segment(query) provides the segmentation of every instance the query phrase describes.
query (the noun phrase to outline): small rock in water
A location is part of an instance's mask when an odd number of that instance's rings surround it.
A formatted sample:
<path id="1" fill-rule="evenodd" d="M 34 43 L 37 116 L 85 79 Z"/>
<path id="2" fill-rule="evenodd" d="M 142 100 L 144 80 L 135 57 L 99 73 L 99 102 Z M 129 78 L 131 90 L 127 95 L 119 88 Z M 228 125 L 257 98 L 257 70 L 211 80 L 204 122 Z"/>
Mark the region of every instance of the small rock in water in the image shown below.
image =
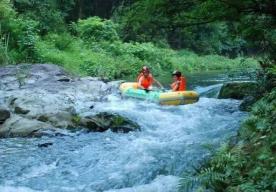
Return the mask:
<path id="1" fill-rule="evenodd" d="M 72 80 L 70 78 L 64 77 L 59 79 L 56 81 L 63 82 L 70 82 Z"/>
<path id="2" fill-rule="evenodd" d="M 10 112 L 8 110 L 4 109 L 1 109 L 0 107 L 0 124 L 3 124 L 9 117 L 10 119 Z"/>
<path id="3" fill-rule="evenodd" d="M 117 114 L 103 112 L 93 116 L 88 116 L 80 120 L 79 125 L 86 128 L 90 130 L 90 131 L 103 132 L 109 129 L 114 132 L 120 132 L 127 133 L 131 131 L 135 131 L 140 130 L 140 129 L 139 125 L 132 121 L 127 118 L 121 116 Z"/>
<path id="4" fill-rule="evenodd" d="M 38 117 L 37 120 L 42 122 L 46 122 L 50 120 L 49 119 L 46 115 L 42 115 Z"/>
<path id="5" fill-rule="evenodd" d="M 20 107 L 15 107 L 14 112 L 17 114 L 26 114 L 30 112 L 30 110 L 24 109 Z"/>
<path id="6" fill-rule="evenodd" d="M 42 148 L 43 146 L 45 148 L 49 146 L 53 145 L 53 143 L 49 142 L 47 143 L 38 144 L 38 147 Z"/>

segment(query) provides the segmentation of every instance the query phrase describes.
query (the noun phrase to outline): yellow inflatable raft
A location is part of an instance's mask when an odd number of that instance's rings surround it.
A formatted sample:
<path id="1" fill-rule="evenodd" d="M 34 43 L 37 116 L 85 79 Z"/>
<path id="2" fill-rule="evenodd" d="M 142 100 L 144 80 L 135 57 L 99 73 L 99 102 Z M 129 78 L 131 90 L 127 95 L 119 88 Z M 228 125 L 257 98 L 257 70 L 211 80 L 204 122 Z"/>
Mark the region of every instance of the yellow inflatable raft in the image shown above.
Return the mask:
<path id="1" fill-rule="evenodd" d="M 191 104 L 197 102 L 199 99 L 199 95 L 197 92 L 193 91 L 187 91 L 171 92 L 151 91 L 146 92 L 145 90 L 139 89 L 138 88 L 138 83 L 128 82 L 120 84 L 120 90 L 122 94 L 122 95 L 139 99 L 142 99 L 151 101 L 156 102 L 162 105 L 178 105 Z"/>

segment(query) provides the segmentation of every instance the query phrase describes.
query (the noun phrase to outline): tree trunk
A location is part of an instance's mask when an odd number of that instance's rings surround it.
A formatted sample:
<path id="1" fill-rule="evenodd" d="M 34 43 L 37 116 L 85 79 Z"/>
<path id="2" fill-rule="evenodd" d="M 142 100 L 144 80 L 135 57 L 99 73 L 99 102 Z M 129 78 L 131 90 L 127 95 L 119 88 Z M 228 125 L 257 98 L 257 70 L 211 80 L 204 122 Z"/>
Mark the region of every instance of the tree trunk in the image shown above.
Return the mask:
<path id="1" fill-rule="evenodd" d="M 82 0 L 78 0 L 78 19 L 82 19 L 83 15 L 83 1 Z"/>

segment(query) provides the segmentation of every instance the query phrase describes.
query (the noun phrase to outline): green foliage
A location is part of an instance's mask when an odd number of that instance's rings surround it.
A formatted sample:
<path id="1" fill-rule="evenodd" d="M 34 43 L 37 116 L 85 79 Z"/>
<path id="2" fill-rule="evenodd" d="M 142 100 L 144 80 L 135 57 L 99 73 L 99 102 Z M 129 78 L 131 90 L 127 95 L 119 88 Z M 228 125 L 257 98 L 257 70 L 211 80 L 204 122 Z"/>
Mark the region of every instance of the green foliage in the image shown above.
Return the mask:
<path id="1" fill-rule="evenodd" d="M 64 19 L 73 6 L 74 5 L 74 1 L 72 0 L 61 2 L 58 0 L 42 0 L 38 1 L 30 0 L 15 0 L 14 3 L 15 8 L 17 12 L 26 19 L 37 21 L 39 26 L 40 32 L 41 34 L 45 34 L 50 31 L 55 31 L 55 32 L 64 30 L 65 26 L 64 25 Z"/>
<path id="2" fill-rule="evenodd" d="M 119 40 L 119 38 L 116 30 L 117 26 L 110 20 L 104 20 L 98 17 L 91 17 L 89 18 L 84 20 L 80 20 L 75 24 L 73 24 L 73 28 L 77 31 L 79 37 L 90 42 L 108 41 L 112 41 Z"/>
<path id="3" fill-rule="evenodd" d="M 157 47 L 151 43 L 124 43 L 120 41 L 108 42 L 109 41 L 95 42 L 91 41 L 88 45 L 85 40 L 64 33 L 60 35 L 54 34 L 50 34 L 46 36 L 36 44 L 36 52 L 41 62 L 50 62 L 64 66 L 67 69 L 79 73 L 87 75 L 103 77 L 111 79 L 117 79 L 137 75 L 143 65 L 148 65 L 153 71 L 154 75 L 158 76 L 165 72 L 169 72 L 178 69 L 185 72 L 188 71 L 210 70 L 233 69 L 237 69 L 244 66 L 252 68 L 257 66 L 255 59 L 244 59 L 240 58 L 233 60 L 220 56 L 199 56 L 193 53 L 186 51 L 179 52 L 166 48 L 161 48 Z"/>
<path id="4" fill-rule="evenodd" d="M 130 41 L 147 42 L 152 41 L 157 43 L 165 40 L 173 47 L 179 49 L 188 49 L 200 54 L 217 54 L 230 55 L 231 57 L 235 57 L 246 51 L 245 47 L 246 43 L 240 35 L 236 35 L 238 30 L 234 24 L 220 21 L 212 23 L 204 20 L 196 19 L 192 20 L 193 16 L 187 16 L 188 13 L 195 9 L 198 2 L 196 1 L 190 1 L 176 0 L 173 2 L 161 0 L 154 0 L 150 1 L 146 0 L 141 0 L 129 5 L 124 4 L 117 9 L 117 13 L 114 15 L 114 19 L 120 24 L 121 30 L 121 35 L 124 40 Z"/>
<path id="5" fill-rule="evenodd" d="M 38 31 L 39 22 L 20 16 L 17 16 L 12 8 L 10 1 L 1 1 L 0 4 L 0 14 L 2 18 L 0 20 L 0 26 L 1 30 L 0 34 L 1 38 L 1 63 L 9 63 L 18 62 L 35 61 L 35 55 L 34 46 L 38 38 L 38 34 L 39 30 Z"/>
<path id="6" fill-rule="evenodd" d="M 23 62 L 30 61 L 34 61 L 36 57 L 35 50 L 35 44 L 39 38 L 38 33 L 39 32 L 38 27 L 38 22 L 37 22 L 33 20 L 27 20 L 23 18 L 18 17 L 18 18 L 12 20 L 9 24 L 10 33 L 11 39 L 11 47 L 12 47 L 14 52 L 13 57 L 15 61 L 19 61 Z"/>
<path id="7" fill-rule="evenodd" d="M 247 58 L 239 57 L 234 59 L 230 59 L 226 57 L 217 55 L 213 55 L 199 56 L 196 54 L 188 51 L 182 50 L 184 51 L 175 52 L 175 53 L 169 60 L 170 64 L 171 62 L 174 67 L 172 68 L 178 68 L 179 70 L 186 71 L 199 71 L 226 70 L 234 70 L 250 68 L 258 68 L 258 64 L 257 61 L 251 58 L 245 59 Z"/>
<path id="8" fill-rule="evenodd" d="M 11 61 L 9 54 L 10 35 L 8 29 L 7 31 L 7 26 L 14 17 L 14 13 L 15 14 L 11 4 L 9 0 L 0 0 L 0 65 L 7 64 Z"/>
<path id="9" fill-rule="evenodd" d="M 10 61 L 8 49 L 9 40 L 9 36 L 4 34 L 1 34 L 1 27 L 0 30 L 0 65 L 4 65 L 9 63 Z"/>
<path id="10" fill-rule="evenodd" d="M 44 38 L 47 39 L 47 41 L 53 44 L 55 48 L 56 48 L 61 51 L 63 51 L 67 49 L 70 49 L 72 46 L 73 41 L 75 41 L 73 40 L 76 38 L 71 35 L 67 33 L 55 34 L 57 33 L 51 33 Z"/>
<path id="11" fill-rule="evenodd" d="M 235 24 L 237 29 L 238 34 L 240 35 L 252 45 L 256 47 L 256 46 L 262 48 L 258 51 L 264 56 L 269 54 L 271 58 L 274 57 L 275 62 L 275 49 L 275 21 L 275 13 L 272 8 L 275 4 L 275 0 L 257 1 L 247 0 L 243 1 L 237 0 L 227 0 L 223 1 L 209 0 L 205 0 L 196 4 L 196 7 L 190 12 L 186 14 L 185 13 L 186 17 L 192 18 L 194 22 L 196 17 L 197 21 L 227 21 Z"/>
<path id="12" fill-rule="evenodd" d="M 70 44 L 65 43 L 67 47 L 63 50 L 60 50 L 61 45 L 56 43 L 58 39 L 61 39 L 65 36 L 71 36 L 62 34 L 63 37 L 55 35 L 54 42 L 53 39 L 53 35 L 46 36 L 44 40 L 39 41 L 36 45 L 36 50 L 42 62 L 50 62 L 64 66 L 67 69 L 74 72 L 87 75 L 114 78 L 122 77 L 125 73 L 128 74 L 132 72 L 130 67 L 131 63 L 135 63 L 135 61 L 129 62 L 124 56 L 120 57 L 113 57 L 107 53 L 103 50 L 93 51 L 89 49 L 86 44 L 81 39 L 73 38 L 68 38 L 71 39 Z"/>
<path id="13" fill-rule="evenodd" d="M 14 10 L 13 10 L 11 5 L 10 0 L 0 0 L 0 24 L 4 24 L 2 22 L 6 19 L 7 19 L 11 18 L 14 14 Z"/>
<path id="14" fill-rule="evenodd" d="M 76 115 L 72 117 L 72 121 L 75 125 L 79 125 L 80 121 L 81 121 L 81 117 L 77 115 Z"/>
<path id="15" fill-rule="evenodd" d="M 161 39 L 166 39 L 167 30 L 162 27 L 167 24 L 171 21 L 169 17 L 166 16 L 166 11 L 164 11 L 166 5 L 165 1 L 159 0 L 152 0 L 150 1 L 144 0 L 140 1 L 137 1 L 129 6 L 125 5 L 124 4 L 117 9 L 117 13 L 112 17 L 120 24 L 122 31 L 122 36 L 124 40 L 131 40 L 141 42 L 158 41 Z"/>
<path id="16" fill-rule="evenodd" d="M 205 189 L 210 189 L 214 191 L 239 191 L 246 192 L 250 191 L 254 192 L 265 191 L 276 191 L 276 185 L 275 181 L 276 175 L 275 164 L 276 136 L 276 89 L 275 89 L 268 94 L 254 105 L 253 109 L 248 119 L 244 123 L 239 132 L 239 139 L 240 141 L 236 146 L 232 147 L 228 145 L 223 146 L 204 166 L 200 171 L 193 176 L 187 174 L 183 179 L 180 191 L 188 191 L 192 187 L 196 187 L 200 186 Z"/>

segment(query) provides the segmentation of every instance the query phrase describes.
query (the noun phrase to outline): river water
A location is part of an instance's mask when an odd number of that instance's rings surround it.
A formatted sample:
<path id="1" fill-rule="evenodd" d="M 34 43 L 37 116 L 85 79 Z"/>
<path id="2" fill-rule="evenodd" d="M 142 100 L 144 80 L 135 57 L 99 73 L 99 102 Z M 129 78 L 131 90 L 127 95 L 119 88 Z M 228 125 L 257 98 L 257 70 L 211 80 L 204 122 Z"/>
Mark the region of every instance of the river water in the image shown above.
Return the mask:
<path id="1" fill-rule="evenodd" d="M 35 191 L 60 192 L 80 191 L 85 192 L 176 192 L 182 172 L 189 171 L 210 155 L 206 146 L 216 147 L 235 134 L 241 122 L 247 115 L 238 110 L 239 101 L 233 100 L 220 100 L 215 98 L 222 82 L 230 79 L 227 75 L 208 75 L 199 78 L 195 75 L 189 79 L 195 78 L 190 87 L 200 92 L 202 96 L 199 102 L 195 104 L 182 106 L 162 106 L 152 103 L 130 99 L 122 99 L 116 92 L 108 96 L 106 102 L 96 104 L 92 112 L 85 103 L 79 103 L 77 107 L 78 111 L 84 114 L 106 111 L 119 113 L 138 123 L 141 127 L 141 131 L 125 134 L 108 131 L 103 133 L 67 132 L 65 136 L 34 138 L 9 138 L 0 140 L 0 192 L 31 192 Z M 54 143 L 46 148 L 39 148 L 38 144 L 49 142 Z M 247 80 L 242 75 L 236 79 Z"/>

